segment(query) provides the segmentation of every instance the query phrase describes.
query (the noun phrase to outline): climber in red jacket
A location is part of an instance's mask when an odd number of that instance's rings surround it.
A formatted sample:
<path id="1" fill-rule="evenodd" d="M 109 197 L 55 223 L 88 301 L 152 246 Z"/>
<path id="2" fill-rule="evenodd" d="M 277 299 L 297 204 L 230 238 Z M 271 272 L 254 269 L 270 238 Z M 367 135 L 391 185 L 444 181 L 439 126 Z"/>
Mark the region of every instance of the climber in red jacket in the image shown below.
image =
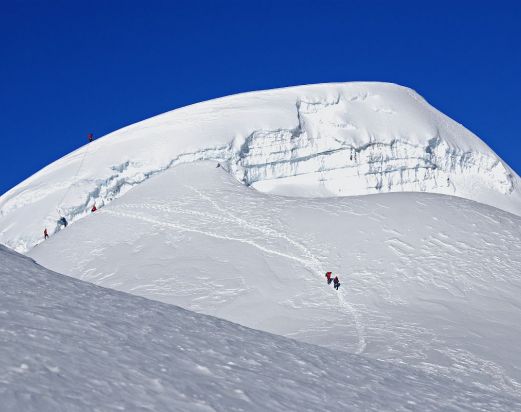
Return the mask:
<path id="1" fill-rule="evenodd" d="M 325 276 L 327 279 L 328 286 L 330 283 L 331 285 L 332 279 L 331 280 L 332 272 L 327 272 L 325 275 Z"/>

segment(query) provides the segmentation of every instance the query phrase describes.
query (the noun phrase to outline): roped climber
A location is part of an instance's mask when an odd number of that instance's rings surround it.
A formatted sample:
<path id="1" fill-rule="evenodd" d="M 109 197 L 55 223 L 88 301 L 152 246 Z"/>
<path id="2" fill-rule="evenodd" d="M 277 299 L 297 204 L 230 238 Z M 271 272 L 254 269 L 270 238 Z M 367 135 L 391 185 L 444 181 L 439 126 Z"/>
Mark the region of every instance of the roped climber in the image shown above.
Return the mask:
<path id="1" fill-rule="evenodd" d="M 339 289 L 340 285 L 339 279 L 338 276 L 335 276 L 333 283 L 334 283 L 334 287 L 337 291 Z"/>
<path id="2" fill-rule="evenodd" d="M 67 227 L 68 223 L 65 217 L 61 217 L 58 221 L 59 224 L 65 227 Z"/>
<path id="3" fill-rule="evenodd" d="M 97 208 L 95 203 L 94 203 L 91 209 L 91 212 L 93 212 L 97 211 Z"/>
<path id="4" fill-rule="evenodd" d="M 88 136 L 88 142 L 91 143 L 94 139 L 94 137 L 92 133 L 89 133 Z"/>
<path id="5" fill-rule="evenodd" d="M 44 231 L 44 240 L 45 240 L 49 237 L 47 228 L 45 228 Z"/>
<path id="6" fill-rule="evenodd" d="M 332 272 L 328 272 L 325 274 L 326 280 L 327 278 L 327 282 L 328 286 L 330 283 L 331 285 L 332 279 L 331 280 Z"/>

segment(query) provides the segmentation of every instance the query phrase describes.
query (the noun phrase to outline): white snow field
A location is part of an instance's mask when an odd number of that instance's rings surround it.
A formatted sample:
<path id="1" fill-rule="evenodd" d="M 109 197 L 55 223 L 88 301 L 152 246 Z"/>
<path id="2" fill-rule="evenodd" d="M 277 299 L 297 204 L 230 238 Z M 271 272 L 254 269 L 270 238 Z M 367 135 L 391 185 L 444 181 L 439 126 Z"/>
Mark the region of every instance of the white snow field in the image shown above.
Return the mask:
<path id="1" fill-rule="evenodd" d="M 411 89 L 384 83 L 342 83 L 305 86 L 235 95 L 178 109 L 119 130 L 83 147 L 45 168 L 4 195 L 0 199 L 0 242 L 20 252 L 26 252 L 39 241 L 44 227 L 53 233 L 58 229 L 56 223 L 61 213 L 71 222 L 85 216 L 94 202 L 102 206 L 153 175 L 182 163 L 204 160 L 219 160 L 236 179 L 265 192 L 303 197 L 360 195 L 372 193 L 413 191 L 443 193 L 476 200 L 521 215 L 520 178 L 478 137 L 435 109 Z"/>
<path id="2" fill-rule="evenodd" d="M 416 368 L 430 374 L 518 398 L 521 391 L 521 218 L 495 208 L 459 198 L 432 194 L 397 193 L 345 198 L 300 199 L 262 194 L 241 184 L 214 163 L 205 162 L 178 166 L 144 183 L 95 213 L 63 230 L 30 252 L 30 256 L 49 268 L 105 287 L 117 289 L 229 320 L 254 328 L 312 343 Z M 342 284 L 338 293 L 326 284 L 324 274 L 328 269 L 339 274 Z"/>
<path id="3" fill-rule="evenodd" d="M 0 243 L 30 256 L 49 269 L 102 286 L 161 302 L 152 302 L 54 275 L 51 283 L 84 290 L 84 300 L 73 294 L 56 313 L 51 302 L 60 289 L 21 287 L 19 311 L 32 307 L 75 325 L 70 317 L 105 316 L 98 351 L 80 344 L 79 329 L 35 340 L 20 338 L 14 345 L 28 344 L 20 354 L 33 354 L 33 368 L 45 366 L 39 350 L 57 358 L 62 356 L 56 340 L 70 335 L 83 366 L 74 371 L 75 362 L 66 362 L 70 374 L 48 384 L 45 390 L 73 394 L 74 399 L 119 399 L 113 408 L 122 406 L 167 409 L 184 400 L 178 409 L 223 410 L 516 410 L 521 399 L 521 178 L 476 136 L 426 103 L 418 94 L 407 88 L 385 83 L 346 83 L 305 86 L 237 95 L 185 107 L 116 131 L 58 160 L 0 197 Z M 14 404 L 45 399 L 48 409 L 57 408 L 52 399 L 31 391 L 32 383 L 0 379 L 0 385 Z M 338 292 L 325 283 L 324 272 L 339 274 L 342 285 Z M 77 373 L 92 389 L 86 394 L 72 386 L 70 377 Z M 16 324 L 25 327 L 44 318 L 34 313 Z M 86 337 L 99 328 L 79 320 Z M 165 358 L 171 362 L 159 379 L 154 377 Z M 15 320 L 18 312 L 0 309 L 0 316 Z M 63 231 L 56 221 L 64 215 L 71 224 Z M 230 324 L 223 320 L 282 336 L 277 337 Z M 2 349 L 1 356 L 9 361 L 19 355 Z M 226 360 L 237 349 L 242 363 Z M 163 304 L 225 319 L 220 321 Z M 91 302 L 90 290 L 107 297 Z M 1 323 L 0 337 L 14 336 Z M 32 366 L 26 361 L 20 361 L 15 372 Z M 32 294 L 35 303 L 23 302 L 24 293 Z M 12 262 L 30 263 L 13 253 Z M 52 237 L 42 241 L 45 226 Z M 96 316 L 96 306 L 109 302 Z M 201 361 L 195 370 L 188 359 Z M 171 318 L 178 325 L 167 330 Z M 136 361 L 135 367 L 118 368 Z M 99 211 L 89 212 L 95 202 Z"/>
<path id="4" fill-rule="evenodd" d="M 391 410 L 512 411 L 521 408 L 521 400 L 404 366 L 397 366 L 351 354 L 334 351 L 250 329 L 215 318 L 193 313 L 177 307 L 102 288 L 48 271 L 22 256 L 0 246 L 0 409 L 5 412 L 114 411 L 304 411 Z"/>

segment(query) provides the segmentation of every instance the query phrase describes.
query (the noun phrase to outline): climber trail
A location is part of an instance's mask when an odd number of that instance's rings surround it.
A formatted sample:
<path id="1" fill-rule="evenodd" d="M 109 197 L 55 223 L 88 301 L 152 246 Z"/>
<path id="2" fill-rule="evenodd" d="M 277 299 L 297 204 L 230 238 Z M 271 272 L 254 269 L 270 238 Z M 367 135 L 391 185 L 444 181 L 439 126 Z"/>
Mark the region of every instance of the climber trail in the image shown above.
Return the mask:
<path id="1" fill-rule="evenodd" d="M 220 206 L 211 198 L 203 194 L 202 192 L 195 188 L 190 186 L 184 186 L 187 188 L 197 194 L 202 199 L 211 204 L 213 208 L 225 215 L 241 226 L 257 231 L 268 236 L 272 236 L 278 238 L 283 239 L 301 251 L 309 260 L 312 264 L 311 267 L 307 265 L 305 266 L 313 271 L 317 270 L 323 271 L 320 261 L 306 246 L 290 238 L 284 233 L 277 231 L 272 228 L 254 224 L 234 215 L 227 209 Z"/>
<path id="2" fill-rule="evenodd" d="M 250 239 L 224 235 L 213 231 L 200 229 L 171 222 L 167 222 L 144 216 L 139 214 L 122 212 L 107 209 L 103 212 L 116 216 L 140 220 L 162 227 L 168 227 L 180 231 L 196 233 L 219 239 L 240 242 L 256 248 L 266 253 L 282 257 L 300 263 L 314 275 L 318 273 L 326 273 L 318 257 L 304 245 L 292 239 L 286 234 L 272 228 L 252 223 L 235 215 L 195 188 L 185 186 L 200 198 L 208 202 L 219 214 L 184 209 L 180 207 L 175 209 L 166 205 L 156 204 L 125 204 L 125 208 L 146 210 L 150 209 L 159 211 L 193 216 L 206 219 L 211 222 L 216 221 L 226 224 L 234 224 L 244 228 L 258 232 L 267 237 L 282 238 L 304 255 L 301 257 L 282 252 L 262 245 Z M 337 292 L 338 303 L 351 317 L 355 325 L 358 342 L 356 353 L 362 353 L 366 346 L 363 326 L 358 313 L 343 297 L 343 292 Z"/>
<path id="3" fill-rule="evenodd" d="M 223 235 L 213 232 L 184 226 L 176 223 L 166 222 L 159 220 L 136 214 L 122 212 L 118 212 L 113 210 L 104 210 L 103 213 L 118 217 L 122 217 L 132 219 L 139 220 L 156 225 L 160 227 L 167 227 L 175 229 L 182 232 L 187 232 L 196 233 L 215 238 L 223 240 L 229 240 L 247 244 L 256 248 L 266 253 L 286 258 L 300 263 L 304 265 L 310 264 L 304 259 L 262 246 L 252 240 L 229 236 Z"/>
<path id="4" fill-rule="evenodd" d="M 271 236 L 288 240 L 291 244 L 300 246 L 307 251 L 306 255 L 307 259 L 301 259 L 300 263 L 309 269 L 315 269 L 315 263 L 319 260 L 314 256 L 303 246 L 292 240 L 279 232 L 271 231 L 268 232 L 268 228 L 262 228 L 258 226 L 249 224 L 245 225 L 239 221 L 246 222 L 239 218 L 223 217 L 224 216 L 209 213 L 183 209 L 173 209 L 167 206 L 151 204 L 127 204 L 122 206 L 123 208 L 138 209 L 151 209 L 160 211 L 185 215 L 195 216 L 199 218 L 204 218 L 210 221 L 218 221 L 225 224 L 237 224 L 248 229 L 256 230 L 267 236 Z"/>
<path id="5" fill-rule="evenodd" d="M 285 240 L 302 251 L 312 265 L 313 266 L 305 265 L 313 274 L 320 273 L 326 273 L 318 258 L 304 245 L 288 237 L 287 234 L 277 231 L 272 228 L 253 224 L 250 222 L 235 216 L 228 210 L 218 205 L 216 201 L 205 195 L 197 189 L 190 186 L 184 186 L 197 194 L 200 198 L 205 200 L 213 206 L 218 211 L 224 214 L 242 226 L 250 228 L 259 231 L 264 234 L 277 237 Z M 340 306 L 344 308 L 350 314 L 353 319 L 358 338 L 358 346 L 356 351 L 357 355 L 363 353 L 366 347 L 365 333 L 364 328 L 359 315 L 355 308 L 344 299 L 344 292 L 338 291 L 337 296 Z"/>
<path id="6" fill-rule="evenodd" d="M 367 344 L 365 337 L 365 332 L 363 324 L 360 319 L 358 312 L 351 304 L 346 301 L 344 295 L 343 291 L 338 291 L 337 295 L 340 305 L 346 309 L 352 316 L 354 321 L 358 337 L 358 345 L 357 349 L 355 353 L 357 354 L 361 354 L 366 350 Z"/>

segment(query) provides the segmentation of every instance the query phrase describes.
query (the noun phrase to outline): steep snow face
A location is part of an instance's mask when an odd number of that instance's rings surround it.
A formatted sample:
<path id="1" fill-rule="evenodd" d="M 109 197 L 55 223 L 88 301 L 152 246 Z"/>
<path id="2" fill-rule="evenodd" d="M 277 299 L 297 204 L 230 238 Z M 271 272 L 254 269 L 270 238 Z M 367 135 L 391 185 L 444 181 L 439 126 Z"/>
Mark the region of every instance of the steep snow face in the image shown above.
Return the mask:
<path id="1" fill-rule="evenodd" d="M 437 375 L 306 344 L 246 328 L 214 318 L 196 314 L 176 307 L 101 288 L 47 271 L 31 261 L 0 246 L 0 362 L 2 411 L 112 411 L 129 410 L 152 411 L 282 411 L 408 410 L 419 408 L 424 411 L 447 409 L 463 411 L 503 411 L 521 409 L 521 399 L 454 381 Z"/>
<path id="2" fill-rule="evenodd" d="M 420 369 L 428 373 L 513 396 L 521 392 L 521 218 L 498 209 L 463 199 L 435 194 L 395 193 L 359 197 L 307 199 L 266 195 L 240 184 L 213 163 L 181 165 L 149 180 L 95 213 L 60 232 L 31 250 L 30 256 L 53 270 L 101 285 L 227 319 L 244 325 L 308 342 Z M 325 283 L 324 273 L 329 270 L 339 275 L 342 285 L 338 293 Z"/>
<path id="3" fill-rule="evenodd" d="M 476 136 L 429 105 L 412 90 L 391 84 L 375 83 L 344 83 L 306 86 L 236 95 L 190 106 L 158 116 L 114 132 L 62 158 L 0 197 L 0 242 L 24 253 L 37 243 L 45 226 L 52 234 L 58 230 L 57 221 L 61 214 L 72 222 L 85 216 L 94 202 L 103 206 L 154 175 L 179 164 L 201 160 L 219 161 L 236 179 L 263 192 L 303 197 L 361 195 L 374 193 L 411 191 L 444 193 L 475 200 L 521 215 L 520 178 Z"/>

